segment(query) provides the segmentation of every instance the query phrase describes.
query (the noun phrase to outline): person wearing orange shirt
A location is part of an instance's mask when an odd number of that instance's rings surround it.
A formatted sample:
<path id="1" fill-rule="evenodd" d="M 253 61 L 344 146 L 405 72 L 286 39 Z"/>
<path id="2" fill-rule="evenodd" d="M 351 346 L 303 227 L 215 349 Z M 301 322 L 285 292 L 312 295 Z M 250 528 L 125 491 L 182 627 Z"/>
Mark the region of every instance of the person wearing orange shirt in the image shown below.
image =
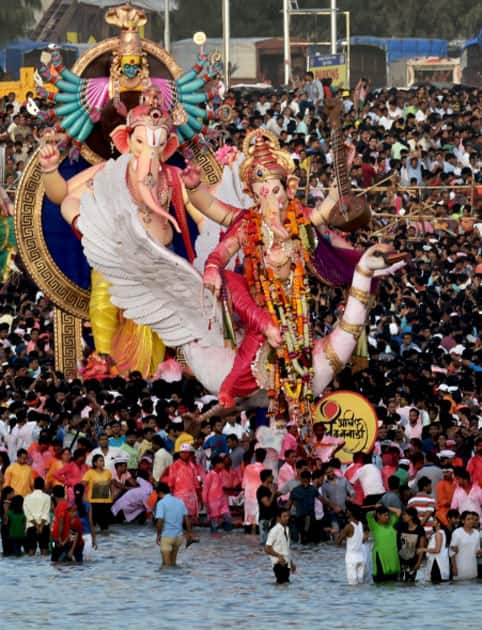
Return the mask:
<path id="1" fill-rule="evenodd" d="M 17 458 L 16 462 L 8 466 L 5 472 L 4 481 L 4 487 L 11 486 L 17 495 L 25 496 L 33 491 L 33 475 L 32 468 L 27 463 L 27 459 L 28 455 L 25 449 L 22 448 L 17 451 Z"/>
<path id="2" fill-rule="evenodd" d="M 436 516 L 446 528 L 448 525 L 448 520 L 447 516 L 450 508 L 453 495 L 457 485 L 453 473 L 453 467 L 448 466 L 443 469 L 443 476 L 436 486 L 435 490 L 436 502 Z"/>

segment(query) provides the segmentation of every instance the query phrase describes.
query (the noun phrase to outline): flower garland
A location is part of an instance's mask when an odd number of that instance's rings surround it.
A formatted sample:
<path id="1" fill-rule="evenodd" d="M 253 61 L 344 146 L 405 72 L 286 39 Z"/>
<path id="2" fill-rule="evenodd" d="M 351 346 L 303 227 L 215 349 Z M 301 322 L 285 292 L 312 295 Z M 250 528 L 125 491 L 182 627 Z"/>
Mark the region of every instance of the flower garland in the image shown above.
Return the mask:
<path id="1" fill-rule="evenodd" d="M 285 280 L 277 277 L 276 272 L 265 263 L 265 253 L 266 247 L 263 241 L 263 217 L 256 207 L 248 211 L 247 220 L 247 230 L 244 248 L 244 260 L 245 276 L 254 299 L 259 306 L 268 310 L 274 323 L 281 330 L 281 342 L 276 351 L 276 360 L 269 362 L 266 368 L 270 371 L 271 384 L 268 394 L 270 400 L 268 415 L 278 421 L 286 420 L 286 412 L 292 420 L 302 423 L 311 417 L 311 404 L 313 397 L 312 335 L 309 303 L 311 299 L 307 266 L 310 261 L 310 255 L 316 245 L 315 234 L 312 224 L 306 216 L 302 205 L 297 199 L 288 204 L 284 226 L 293 244 L 289 277 Z"/>

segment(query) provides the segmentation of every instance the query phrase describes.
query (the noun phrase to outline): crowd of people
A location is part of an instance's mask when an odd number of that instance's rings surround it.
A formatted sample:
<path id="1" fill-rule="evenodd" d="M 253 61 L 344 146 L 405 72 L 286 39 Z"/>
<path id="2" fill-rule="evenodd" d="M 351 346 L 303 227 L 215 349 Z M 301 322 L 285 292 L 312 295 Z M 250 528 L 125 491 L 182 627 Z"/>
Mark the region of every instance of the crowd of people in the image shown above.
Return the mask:
<path id="1" fill-rule="evenodd" d="M 281 450 L 275 456 L 257 443 L 256 430 L 264 421 L 260 410 L 205 420 L 203 414 L 216 402 L 190 377 L 176 383 L 144 380 L 139 373 L 97 380 L 68 379 L 54 369 L 53 304 L 23 275 L 3 285 L 0 295 L 0 444 L 1 526 L 3 555 L 42 554 L 60 562 L 88 558 L 97 544 L 96 531 L 105 532 L 113 522 L 156 522 L 164 564 L 175 564 L 185 527 L 189 544 L 194 541 L 192 526 L 208 525 L 213 532 L 243 526 L 249 534 L 258 533 L 279 582 L 285 582 L 294 568 L 289 541 L 302 544 L 346 543 L 347 581 L 354 585 L 373 575 L 374 580 L 413 580 L 422 566 L 429 581 L 480 577 L 480 518 L 482 510 L 482 414 L 481 410 L 482 320 L 481 92 L 464 88 L 372 91 L 362 80 L 355 91 L 343 95 L 342 127 L 346 140 L 357 149 L 350 176 L 354 187 L 367 189 L 376 223 L 352 235 L 353 244 L 364 247 L 378 240 L 392 243 L 397 251 L 408 252 L 408 263 L 401 273 L 382 282 L 368 322 L 367 364 L 343 370 L 325 393 L 341 388 L 360 392 L 376 407 L 379 433 L 372 454 L 356 453 L 352 465 L 343 467 L 336 457 L 340 442 L 326 434 L 324 423 L 303 427 L 288 425 Z M 308 73 L 295 91 L 266 94 L 227 92 L 224 101 L 234 109 L 231 123 L 211 125 L 211 141 L 240 147 L 247 130 L 262 126 L 275 134 L 296 163 L 301 195 L 308 205 L 320 203 L 335 175 L 326 104 L 333 93 L 328 80 L 321 84 Z M 0 125 L 1 180 L 12 191 L 40 137 L 41 126 L 12 94 L 4 100 Z M 322 336 L 331 331 L 346 298 L 343 290 L 324 286 L 317 288 L 315 334 Z M 370 555 L 367 540 L 374 544 Z"/>

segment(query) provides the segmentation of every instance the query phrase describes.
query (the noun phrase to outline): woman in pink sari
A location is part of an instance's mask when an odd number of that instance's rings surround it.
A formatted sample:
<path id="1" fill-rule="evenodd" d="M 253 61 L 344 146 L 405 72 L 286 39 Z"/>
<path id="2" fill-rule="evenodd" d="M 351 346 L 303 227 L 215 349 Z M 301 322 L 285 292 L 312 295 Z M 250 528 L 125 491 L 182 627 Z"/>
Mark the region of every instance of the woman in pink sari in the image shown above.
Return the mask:
<path id="1" fill-rule="evenodd" d="M 188 514 L 191 518 L 197 518 L 199 510 L 199 501 L 200 485 L 197 474 L 196 468 L 192 460 L 194 449 L 192 445 L 188 443 L 183 443 L 180 448 L 179 458 L 168 468 L 167 482 L 173 495 L 183 501 L 186 507 Z"/>
<path id="2" fill-rule="evenodd" d="M 219 457 L 214 457 L 212 461 L 212 469 L 208 474 L 205 480 L 202 495 L 203 503 L 206 508 L 211 528 L 213 534 L 222 523 L 224 531 L 230 531 L 232 528 L 232 520 L 226 495 L 223 488 L 223 483 L 221 474 L 224 468 L 223 458 Z"/>
<path id="3" fill-rule="evenodd" d="M 242 487 L 244 491 L 244 526 L 250 526 L 253 534 L 256 525 L 258 524 L 259 514 L 257 496 L 257 490 L 261 484 L 260 472 L 265 469 L 264 462 L 266 455 L 266 450 L 262 448 L 258 448 L 255 452 L 255 463 L 247 465 L 244 471 L 242 482 Z"/>

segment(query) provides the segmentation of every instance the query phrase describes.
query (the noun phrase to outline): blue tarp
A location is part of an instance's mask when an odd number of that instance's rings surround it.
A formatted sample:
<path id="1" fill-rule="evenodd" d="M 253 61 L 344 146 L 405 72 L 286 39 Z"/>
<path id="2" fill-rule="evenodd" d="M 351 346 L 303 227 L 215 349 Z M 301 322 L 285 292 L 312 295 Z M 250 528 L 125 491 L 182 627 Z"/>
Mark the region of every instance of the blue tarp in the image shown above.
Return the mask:
<path id="1" fill-rule="evenodd" d="M 50 42 L 42 42 L 25 39 L 20 39 L 8 44 L 2 51 L 2 66 L 11 76 L 13 80 L 18 80 L 19 76 L 19 70 L 23 63 L 23 57 L 25 53 L 37 49 L 46 49 Z M 79 46 L 72 44 L 59 44 L 62 49 L 78 50 Z"/>
<path id="2" fill-rule="evenodd" d="M 482 52 L 482 30 L 480 30 L 479 35 L 467 41 L 464 45 L 464 49 L 465 49 L 472 46 L 478 46 L 481 50 Z"/>
<path id="3" fill-rule="evenodd" d="M 388 63 L 401 59 L 405 59 L 421 57 L 448 57 L 448 40 L 433 39 L 399 38 L 401 39 L 389 38 L 383 38 L 367 36 L 355 36 L 350 39 L 351 45 L 369 46 L 381 48 L 386 51 Z"/>

